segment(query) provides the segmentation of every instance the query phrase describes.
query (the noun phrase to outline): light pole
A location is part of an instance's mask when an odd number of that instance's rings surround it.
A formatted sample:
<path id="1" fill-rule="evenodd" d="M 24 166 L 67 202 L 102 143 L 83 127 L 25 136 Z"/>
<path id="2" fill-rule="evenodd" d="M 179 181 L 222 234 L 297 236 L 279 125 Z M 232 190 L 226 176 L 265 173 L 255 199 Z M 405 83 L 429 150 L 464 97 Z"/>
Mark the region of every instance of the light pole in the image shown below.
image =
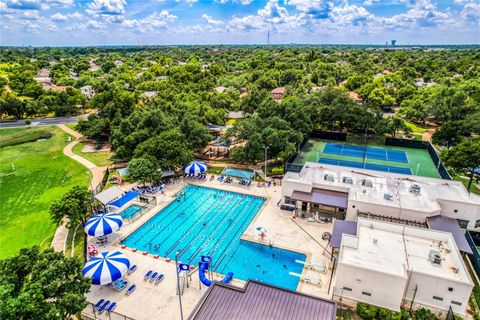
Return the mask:
<path id="1" fill-rule="evenodd" d="M 92 215 L 94 212 L 94 192 L 93 188 L 91 172 L 90 171 L 86 171 L 86 174 L 89 180 L 91 192 L 91 205 Z"/>
<path id="2" fill-rule="evenodd" d="M 183 320 L 183 312 L 181 296 L 180 291 L 180 284 L 178 266 L 178 257 L 180 254 L 182 250 L 177 250 L 175 254 L 175 265 L 176 269 L 177 287 L 177 291 L 179 299 L 180 310 L 181 320 Z"/>
<path id="3" fill-rule="evenodd" d="M 269 147 L 270 146 L 264 146 L 265 152 L 265 182 L 267 179 L 267 151 Z"/>

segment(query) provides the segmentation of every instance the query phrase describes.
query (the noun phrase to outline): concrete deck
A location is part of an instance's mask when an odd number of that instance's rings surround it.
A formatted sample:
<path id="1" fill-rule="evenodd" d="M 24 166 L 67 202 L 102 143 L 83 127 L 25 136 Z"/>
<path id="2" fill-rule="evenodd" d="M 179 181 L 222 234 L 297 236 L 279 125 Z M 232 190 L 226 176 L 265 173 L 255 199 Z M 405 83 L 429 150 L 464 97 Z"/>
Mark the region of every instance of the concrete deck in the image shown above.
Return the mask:
<path id="1" fill-rule="evenodd" d="M 174 262 L 168 262 L 162 257 L 156 259 L 151 255 L 145 255 L 141 252 L 133 252 L 132 248 L 122 249 L 119 243 L 122 238 L 127 236 L 172 201 L 175 194 L 188 183 L 192 183 L 225 190 L 257 195 L 265 197 L 267 201 L 245 232 L 243 238 L 247 240 L 270 244 L 277 247 L 296 251 L 307 254 L 307 262 L 326 263 L 329 267 L 326 274 L 304 267 L 303 276 L 317 279 L 321 277 L 322 286 L 300 282 L 297 291 L 327 298 L 331 297 L 328 293 L 331 274 L 331 267 L 328 254 L 324 254 L 324 250 L 311 236 L 327 249 L 327 241 L 322 241 L 321 236 L 324 231 L 332 231 L 333 223 L 323 224 L 298 218 L 294 220 L 311 235 L 306 234 L 291 218 L 291 213 L 281 210 L 277 205 L 281 196 L 281 187 L 260 188 L 255 185 L 249 187 L 243 186 L 235 182 L 228 184 L 216 181 L 200 181 L 192 179 L 178 181 L 167 185 L 165 195 L 157 195 L 157 206 L 132 223 L 126 225 L 110 239 L 111 243 L 98 251 L 117 250 L 124 252 L 129 258 L 132 264 L 137 264 L 138 268 L 133 274 L 124 276 L 125 279 L 137 286 L 136 291 L 129 296 L 104 286 L 92 286 L 91 290 L 87 295 L 87 300 L 94 304 L 102 298 L 117 302 L 116 313 L 96 315 L 96 319 L 120 319 L 122 315 L 135 319 L 178 319 L 180 315 L 178 297 L 176 293 L 176 279 Z M 201 286 L 196 272 L 191 277 L 192 281 L 189 288 L 186 288 L 182 297 L 184 317 L 188 316 L 206 290 L 205 286 Z M 165 278 L 160 284 L 156 285 L 143 281 L 143 276 L 149 270 L 154 270 L 164 274 Z M 259 224 L 268 230 L 268 236 L 262 240 L 254 230 Z M 94 318 L 92 307 L 88 306 L 82 313 Z M 234 279 L 231 283 L 242 287 L 244 282 L 240 280 Z M 217 280 L 222 279 L 223 275 L 215 275 Z"/>

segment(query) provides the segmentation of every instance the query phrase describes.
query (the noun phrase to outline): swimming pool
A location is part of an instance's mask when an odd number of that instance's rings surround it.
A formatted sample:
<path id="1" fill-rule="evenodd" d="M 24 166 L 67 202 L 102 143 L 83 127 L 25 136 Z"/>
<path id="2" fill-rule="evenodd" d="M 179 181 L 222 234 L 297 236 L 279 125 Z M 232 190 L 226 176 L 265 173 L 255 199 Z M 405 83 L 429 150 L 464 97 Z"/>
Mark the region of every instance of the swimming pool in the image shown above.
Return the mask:
<path id="1" fill-rule="evenodd" d="M 139 205 L 134 205 L 135 204 L 128 206 L 128 207 L 119 213 L 122 217 L 123 219 L 130 220 L 134 218 L 144 207 Z"/>
<path id="2" fill-rule="evenodd" d="M 178 260 L 193 265 L 198 265 L 201 255 L 207 255 L 212 257 L 212 271 L 224 274 L 230 271 L 234 272 L 234 277 L 243 280 L 256 279 L 291 289 L 296 289 L 298 282 L 298 278 L 288 275 L 290 271 L 301 273 L 303 265 L 294 263 L 296 259 L 305 260 L 305 255 L 289 251 L 240 240 L 240 238 L 265 202 L 265 198 L 193 185 L 187 185 L 177 196 L 177 198 L 131 234 L 121 244 L 167 258 L 174 259 L 177 250 L 182 250 Z"/>

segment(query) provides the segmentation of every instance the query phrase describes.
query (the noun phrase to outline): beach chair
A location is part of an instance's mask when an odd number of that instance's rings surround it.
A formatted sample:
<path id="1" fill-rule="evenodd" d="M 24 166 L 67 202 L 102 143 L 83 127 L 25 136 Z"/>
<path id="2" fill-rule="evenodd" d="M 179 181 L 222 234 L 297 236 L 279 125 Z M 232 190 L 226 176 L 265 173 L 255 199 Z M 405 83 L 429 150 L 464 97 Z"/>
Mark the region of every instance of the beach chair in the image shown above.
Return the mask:
<path id="1" fill-rule="evenodd" d="M 97 312 L 101 314 L 110 304 L 110 302 L 108 299 L 105 303 L 98 308 Z"/>
<path id="2" fill-rule="evenodd" d="M 225 177 L 224 176 L 220 176 L 216 179 L 219 181 L 223 181 Z"/>
<path id="3" fill-rule="evenodd" d="M 128 295 L 129 295 L 135 291 L 136 287 L 137 286 L 133 284 L 133 285 L 130 286 L 127 290 L 125 294 Z"/>
<path id="4" fill-rule="evenodd" d="M 133 273 L 137 268 L 137 265 L 132 265 L 134 266 L 131 266 L 127 272 L 129 274 Z"/>
<path id="5" fill-rule="evenodd" d="M 272 183 L 271 179 L 269 182 L 268 180 L 268 185 L 266 186 L 270 187 Z"/>
<path id="6" fill-rule="evenodd" d="M 105 299 L 101 299 L 92 307 L 96 310 L 105 302 Z"/>
<path id="7" fill-rule="evenodd" d="M 155 284 L 157 284 L 161 282 L 164 278 L 164 275 L 163 274 L 159 274 L 157 278 L 155 280 Z"/>
<path id="8" fill-rule="evenodd" d="M 248 180 L 247 186 L 251 186 L 253 182 L 251 181 L 253 180 Z"/>
<path id="9" fill-rule="evenodd" d="M 148 280 L 149 279 L 153 272 L 154 271 L 150 270 L 145 274 L 144 279 L 144 280 Z"/>
<path id="10" fill-rule="evenodd" d="M 157 277 L 158 273 L 159 272 L 154 272 L 151 276 L 150 278 L 150 282 L 154 283 L 152 282 L 154 282 L 156 277 Z"/>
<path id="11" fill-rule="evenodd" d="M 115 308 L 117 305 L 117 303 L 116 302 L 112 302 L 108 308 L 107 309 L 108 312 L 112 312 Z"/>

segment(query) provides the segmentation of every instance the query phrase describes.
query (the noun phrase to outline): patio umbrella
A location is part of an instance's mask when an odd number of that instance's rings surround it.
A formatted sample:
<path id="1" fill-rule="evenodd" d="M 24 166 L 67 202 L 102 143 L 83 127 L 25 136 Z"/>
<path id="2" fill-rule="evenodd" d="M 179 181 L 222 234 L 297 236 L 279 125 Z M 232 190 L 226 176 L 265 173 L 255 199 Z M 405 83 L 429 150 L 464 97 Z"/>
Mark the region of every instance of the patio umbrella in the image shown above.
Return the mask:
<path id="1" fill-rule="evenodd" d="M 267 233 L 266 229 L 263 227 L 257 227 L 256 230 L 260 231 L 262 233 Z"/>
<path id="2" fill-rule="evenodd" d="M 127 272 L 130 267 L 130 262 L 123 253 L 116 251 L 106 251 L 108 252 L 103 252 L 98 255 L 91 258 L 85 265 L 81 273 L 85 276 L 92 279 L 92 284 L 97 285 L 103 285 L 111 283 L 122 277 Z"/>
<path id="3" fill-rule="evenodd" d="M 184 172 L 188 174 L 196 174 L 205 172 L 207 170 L 207 166 L 205 162 L 201 161 L 193 161 L 184 168 Z"/>
<path id="4" fill-rule="evenodd" d="M 112 233 L 117 230 L 122 226 L 123 222 L 122 218 L 119 214 L 109 213 L 102 213 L 104 214 L 97 215 L 89 219 L 85 224 L 84 230 L 88 235 L 93 236 L 104 236 Z"/>

